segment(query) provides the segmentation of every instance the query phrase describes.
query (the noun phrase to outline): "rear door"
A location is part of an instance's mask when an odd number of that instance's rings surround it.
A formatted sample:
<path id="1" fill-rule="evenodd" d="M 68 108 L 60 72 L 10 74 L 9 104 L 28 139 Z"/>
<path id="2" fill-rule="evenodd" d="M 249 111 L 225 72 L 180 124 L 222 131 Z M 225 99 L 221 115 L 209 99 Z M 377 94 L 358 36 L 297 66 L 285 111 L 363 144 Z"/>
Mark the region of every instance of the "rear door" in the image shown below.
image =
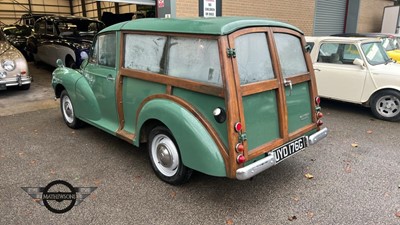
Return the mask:
<path id="1" fill-rule="evenodd" d="M 304 50 L 305 42 L 301 34 L 292 30 L 281 28 L 250 28 L 229 35 L 229 46 L 236 52 L 236 57 L 232 59 L 236 86 L 238 90 L 237 95 L 239 118 L 243 125 L 243 131 L 246 135 L 245 147 L 249 150 L 244 154 L 249 161 L 286 143 L 302 136 L 306 133 L 316 128 L 315 121 L 315 111 L 313 100 L 316 95 L 315 81 L 311 73 L 313 72 L 308 53 Z"/>

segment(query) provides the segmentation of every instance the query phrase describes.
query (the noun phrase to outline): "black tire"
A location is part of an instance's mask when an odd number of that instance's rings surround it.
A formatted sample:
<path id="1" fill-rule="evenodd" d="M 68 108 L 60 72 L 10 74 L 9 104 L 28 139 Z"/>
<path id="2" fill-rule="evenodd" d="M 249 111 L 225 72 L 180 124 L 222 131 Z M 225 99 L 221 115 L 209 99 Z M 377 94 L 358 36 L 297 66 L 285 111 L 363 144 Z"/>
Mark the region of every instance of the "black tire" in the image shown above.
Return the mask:
<path id="1" fill-rule="evenodd" d="M 61 92 L 60 99 L 60 105 L 61 111 L 64 121 L 67 125 L 67 126 L 71 128 L 76 129 L 82 126 L 82 121 L 77 118 L 76 118 L 72 102 L 66 90 L 64 90 Z"/>
<path id="2" fill-rule="evenodd" d="M 66 67 L 73 68 L 71 69 L 76 69 L 76 62 L 71 58 L 73 57 L 68 56 L 66 60 Z"/>
<path id="3" fill-rule="evenodd" d="M 400 94 L 398 91 L 390 90 L 384 90 L 379 92 L 374 95 L 371 101 L 371 110 L 373 114 L 376 118 L 388 121 L 400 121 Z"/>
<path id="4" fill-rule="evenodd" d="M 19 89 L 22 90 L 29 90 L 30 89 L 30 85 L 32 84 L 28 83 L 30 84 L 27 84 L 19 86 Z"/>
<path id="5" fill-rule="evenodd" d="M 180 155 L 179 149 L 173 136 L 170 131 L 166 127 L 159 126 L 152 129 L 149 134 L 148 150 L 151 164 L 154 171 L 157 176 L 162 180 L 167 183 L 174 185 L 179 185 L 184 183 L 188 181 L 191 177 L 193 170 L 183 165 Z"/>

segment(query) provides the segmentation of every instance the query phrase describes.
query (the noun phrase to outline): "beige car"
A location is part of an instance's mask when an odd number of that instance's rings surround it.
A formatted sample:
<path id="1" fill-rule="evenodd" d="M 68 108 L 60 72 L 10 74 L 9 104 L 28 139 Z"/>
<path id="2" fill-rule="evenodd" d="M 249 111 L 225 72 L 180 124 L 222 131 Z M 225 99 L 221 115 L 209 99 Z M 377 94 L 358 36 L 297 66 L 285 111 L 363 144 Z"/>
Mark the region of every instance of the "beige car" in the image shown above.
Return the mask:
<path id="1" fill-rule="evenodd" d="M 5 90 L 11 86 L 19 86 L 20 89 L 25 90 L 29 90 L 32 79 L 29 73 L 27 62 L 22 53 L 8 42 L 3 35 L 0 35 L 0 65 L 1 63 L 0 70 L 0 90 Z"/>
<path id="2" fill-rule="evenodd" d="M 381 43 L 378 39 L 364 38 L 334 37 L 306 37 L 307 43 L 312 47 L 311 54 L 319 95 L 323 97 L 348 102 L 359 104 L 370 107 L 374 116 L 380 119 L 391 121 L 400 121 L 400 64 L 397 64 L 390 59 L 387 54 Z"/>

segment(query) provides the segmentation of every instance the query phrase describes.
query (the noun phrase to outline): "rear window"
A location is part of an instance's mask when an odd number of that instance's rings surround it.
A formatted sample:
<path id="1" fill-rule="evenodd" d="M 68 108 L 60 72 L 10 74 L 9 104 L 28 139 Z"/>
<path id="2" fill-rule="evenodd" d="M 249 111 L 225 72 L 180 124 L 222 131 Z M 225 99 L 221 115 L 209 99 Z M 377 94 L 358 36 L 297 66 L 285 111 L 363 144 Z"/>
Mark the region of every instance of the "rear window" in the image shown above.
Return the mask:
<path id="1" fill-rule="evenodd" d="M 275 33 L 274 35 L 277 48 L 281 67 L 284 78 L 300 74 L 304 74 L 308 72 L 304 55 L 303 48 L 301 42 L 299 38 L 293 35 L 281 33 Z"/>
<path id="2" fill-rule="evenodd" d="M 265 33 L 253 33 L 236 37 L 235 42 L 236 56 L 240 79 L 241 85 L 255 82 L 267 80 L 274 79 L 274 74 L 272 66 L 271 59 L 267 42 L 267 38 Z"/>

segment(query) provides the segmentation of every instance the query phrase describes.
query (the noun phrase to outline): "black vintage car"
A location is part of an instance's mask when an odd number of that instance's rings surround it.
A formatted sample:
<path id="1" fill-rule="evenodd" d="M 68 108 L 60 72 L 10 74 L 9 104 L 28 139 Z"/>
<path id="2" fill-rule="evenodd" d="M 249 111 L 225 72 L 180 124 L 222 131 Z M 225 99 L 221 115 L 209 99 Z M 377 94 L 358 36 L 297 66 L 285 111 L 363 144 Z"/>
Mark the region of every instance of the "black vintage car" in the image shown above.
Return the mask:
<path id="1" fill-rule="evenodd" d="M 98 20 L 88 18 L 71 16 L 45 16 L 36 20 L 33 34 L 28 38 L 27 45 L 27 51 L 30 57 L 36 62 L 40 61 L 53 66 L 56 67 L 56 60 L 61 59 L 67 67 L 74 68 L 79 67 L 83 60 L 88 57 L 88 53 L 95 35 L 99 31 L 105 27 L 104 23 Z"/>
<path id="2" fill-rule="evenodd" d="M 28 59 L 26 51 L 26 47 L 27 39 L 32 33 L 33 31 L 31 27 L 26 25 L 5 25 L 0 28 L 0 33 L 1 31 L 2 35 L 6 37 L 6 39 L 24 55 L 24 57 Z"/>

